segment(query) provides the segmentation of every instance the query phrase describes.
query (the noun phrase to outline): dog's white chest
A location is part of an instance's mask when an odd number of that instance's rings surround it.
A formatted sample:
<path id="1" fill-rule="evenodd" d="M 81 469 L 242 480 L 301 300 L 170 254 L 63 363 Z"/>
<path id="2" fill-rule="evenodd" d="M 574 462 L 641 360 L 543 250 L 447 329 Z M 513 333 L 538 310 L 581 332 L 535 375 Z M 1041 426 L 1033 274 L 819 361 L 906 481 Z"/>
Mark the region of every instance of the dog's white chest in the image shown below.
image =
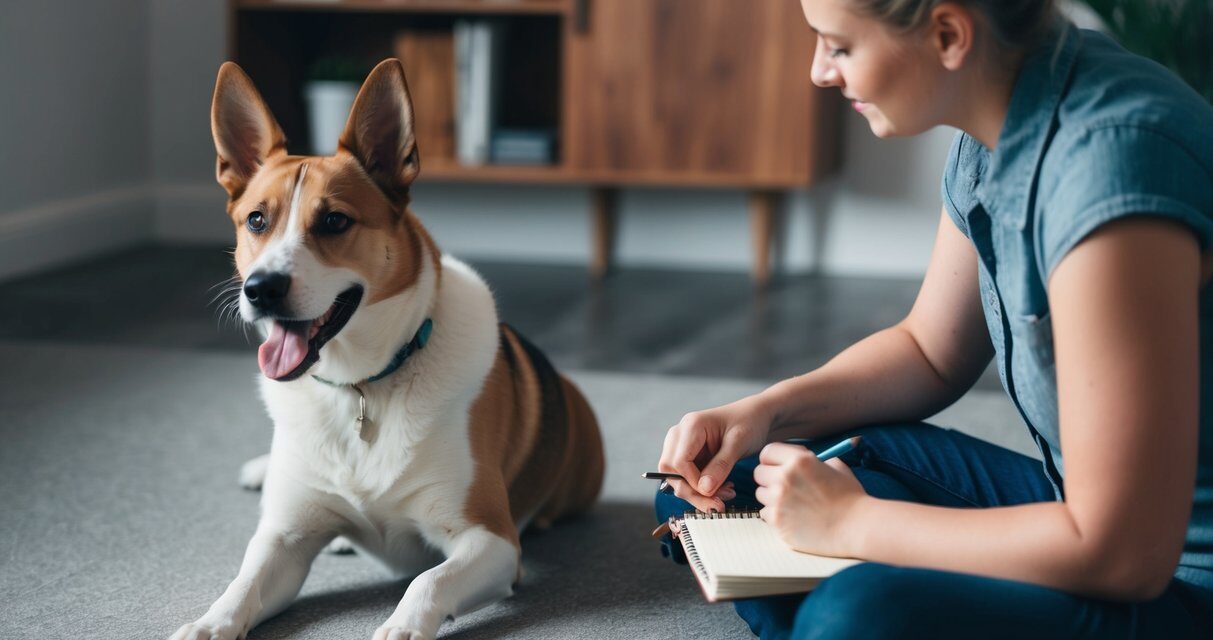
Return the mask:
<path id="1" fill-rule="evenodd" d="M 460 527 L 475 467 L 468 438 L 467 405 L 447 405 L 451 410 L 429 411 L 419 384 L 407 388 L 368 390 L 363 405 L 365 420 L 361 437 L 355 421 L 359 408 L 359 394 L 349 389 L 313 388 L 286 397 L 276 388 L 267 389 L 266 400 L 276 424 L 274 451 L 289 468 L 284 470 L 342 505 L 340 509 L 365 543 L 390 553 L 395 546 L 413 546 L 409 540 L 427 527 Z"/>
<path id="2" fill-rule="evenodd" d="M 343 533 L 363 553 L 375 559 L 393 574 L 400 576 L 414 575 L 443 560 L 441 552 L 428 542 L 424 530 L 432 527 L 405 514 L 412 509 L 384 508 L 388 505 L 366 505 L 370 508 L 359 509 L 358 516 L 347 520 L 347 528 Z"/>

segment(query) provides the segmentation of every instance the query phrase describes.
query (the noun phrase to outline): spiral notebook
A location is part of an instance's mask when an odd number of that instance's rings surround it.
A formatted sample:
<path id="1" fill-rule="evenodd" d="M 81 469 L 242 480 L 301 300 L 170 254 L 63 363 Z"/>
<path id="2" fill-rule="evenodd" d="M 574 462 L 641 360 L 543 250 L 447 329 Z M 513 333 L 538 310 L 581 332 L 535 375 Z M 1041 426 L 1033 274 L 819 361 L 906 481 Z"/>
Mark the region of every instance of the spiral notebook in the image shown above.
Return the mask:
<path id="1" fill-rule="evenodd" d="M 708 602 L 810 591 L 830 575 L 859 563 L 858 560 L 827 557 L 795 551 L 781 541 L 773 528 L 759 517 L 758 511 L 745 510 L 720 514 L 690 513 L 675 522 L 677 534 L 691 566 Z"/>

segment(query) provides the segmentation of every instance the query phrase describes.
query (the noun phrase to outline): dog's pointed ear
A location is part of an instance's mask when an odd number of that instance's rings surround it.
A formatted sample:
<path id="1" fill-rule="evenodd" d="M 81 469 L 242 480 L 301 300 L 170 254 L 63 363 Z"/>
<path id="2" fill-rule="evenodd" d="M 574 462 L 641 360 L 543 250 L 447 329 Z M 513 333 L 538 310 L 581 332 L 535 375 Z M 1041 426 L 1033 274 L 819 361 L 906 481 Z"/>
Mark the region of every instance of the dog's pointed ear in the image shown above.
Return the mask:
<path id="1" fill-rule="evenodd" d="M 216 173 L 218 182 L 227 190 L 231 198 L 238 197 L 258 169 L 272 155 L 286 152 L 286 141 L 283 132 L 250 79 L 238 65 L 230 61 L 224 63 L 219 71 L 212 103 L 211 116 L 212 131 L 217 153 Z"/>
<path id="2" fill-rule="evenodd" d="M 413 126 L 413 110 L 402 64 L 396 59 L 387 59 L 378 64 L 367 77 L 355 101 L 338 147 L 354 156 L 368 174 L 391 199 L 396 200 L 407 195 L 409 186 L 418 175 L 420 167 Z"/>

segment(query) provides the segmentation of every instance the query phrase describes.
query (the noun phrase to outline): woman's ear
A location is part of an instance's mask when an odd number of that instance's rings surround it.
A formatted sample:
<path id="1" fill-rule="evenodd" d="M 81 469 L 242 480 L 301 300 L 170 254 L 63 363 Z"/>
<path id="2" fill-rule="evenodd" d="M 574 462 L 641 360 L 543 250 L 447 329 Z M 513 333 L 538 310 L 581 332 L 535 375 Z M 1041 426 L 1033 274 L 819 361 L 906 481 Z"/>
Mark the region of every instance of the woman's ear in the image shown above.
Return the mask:
<path id="1" fill-rule="evenodd" d="M 958 71 L 971 55 L 975 45 L 976 29 L 976 17 L 973 11 L 957 3 L 945 2 L 932 9 L 928 27 L 929 38 L 936 51 L 942 65 L 950 71 Z"/>

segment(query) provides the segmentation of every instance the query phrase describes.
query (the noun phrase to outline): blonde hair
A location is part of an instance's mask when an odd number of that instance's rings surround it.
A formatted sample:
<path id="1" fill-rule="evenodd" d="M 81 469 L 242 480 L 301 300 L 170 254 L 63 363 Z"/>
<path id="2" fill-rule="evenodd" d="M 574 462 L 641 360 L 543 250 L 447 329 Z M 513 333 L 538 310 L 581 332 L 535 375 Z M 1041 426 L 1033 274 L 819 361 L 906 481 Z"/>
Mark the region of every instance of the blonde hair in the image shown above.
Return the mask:
<path id="1" fill-rule="evenodd" d="M 985 16 L 997 43 L 1002 48 L 1017 50 L 1027 49 L 1041 42 L 1060 16 L 1055 0 L 846 0 L 849 4 L 861 13 L 877 19 L 900 31 L 911 32 L 926 24 L 934 8 L 945 2 L 954 2 L 978 11 Z"/>

